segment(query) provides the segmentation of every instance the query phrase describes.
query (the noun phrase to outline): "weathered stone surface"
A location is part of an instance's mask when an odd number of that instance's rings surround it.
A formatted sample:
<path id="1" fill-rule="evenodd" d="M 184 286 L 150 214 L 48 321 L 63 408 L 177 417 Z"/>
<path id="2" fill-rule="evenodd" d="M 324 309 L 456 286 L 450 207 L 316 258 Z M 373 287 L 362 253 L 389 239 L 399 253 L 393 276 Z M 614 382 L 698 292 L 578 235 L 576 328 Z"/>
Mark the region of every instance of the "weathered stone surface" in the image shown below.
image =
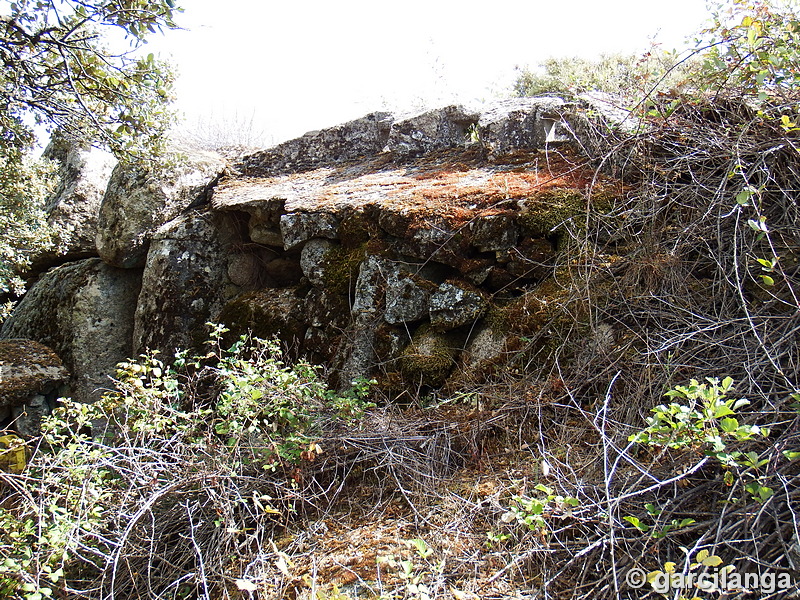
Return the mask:
<path id="1" fill-rule="evenodd" d="M 385 299 L 386 307 L 384 318 L 389 324 L 397 324 L 417 321 L 429 316 L 429 300 L 435 285 L 430 282 L 426 282 L 412 276 L 407 272 L 393 271 L 387 280 Z"/>
<path id="2" fill-rule="evenodd" d="M 501 359 L 502 355 L 506 348 L 506 341 L 507 335 L 488 325 L 484 325 L 470 338 L 469 342 L 462 355 L 462 362 L 468 371 L 480 370 L 491 364 L 496 363 Z"/>
<path id="3" fill-rule="evenodd" d="M 306 300 L 307 343 L 320 353 L 326 339 L 339 346 L 333 368 L 342 369 L 343 378 L 365 374 L 370 363 L 398 362 L 396 353 L 374 350 L 387 345 L 378 330 L 401 324 L 407 338 L 419 328 L 463 332 L 469 323 L 479 325 L 491 293 L 511 293 L 548 276 L 559 234 L 552 230 L 586 204 L 581 190 L 596 182 L 596 172 L 572 159 L 568 147 L 548 154 L 549 145 L 568 139 L 569 113 L 574 107 L 557 98 L 515 100 L 498 104 L 479 115 L 453 106 L 394 121 L 383 152 L 362 153 L 355 161 L 348 152 L 317 153 L 306 161 L 299 155 L 284 156 L 312 143 L 314 136 L 262 153 L 244 176 L 227 179 L 213 190 L 212 205 L 215 210 L 249 214 L 249 240 L 275 248 L 280 244 L 293 253 L 302 248 L 301 264 L 311 289 Z M 414 273 L 413 264 L 437 271 L 436 276 L 405 274 L 404 269 Z M 345 135 L 345 126 L 336 135 Z"/>
<path id="4" fill-rule="evenodd" d="M 480 114 L 466 110 L 463 106 L 454 105 L 429 111 L 393 122 L 387 145 L 388 150 L 398 155 L 418 155 L 438 149 L 458 147 L 465 147 L 470 141 L 470 128 L 476 125 Z"/>
<path id="5" fill-rule="evenodd" d="M 269 200 L 252 203 L 245 201 L 244 205 L 248 206 L 248 230 L 250 241 L 256 243 L 283 249 L 283 238 L 280 228 L 280 220 L 285 211 L 285 199 L 277 197 Z M 210 188 L 209 193 L 212 205 L 215 188 Z"/>
<path id="6" fill-rule="evenodd" d="M 193 210 L 165 224 L 153 236 L 142 278 L 142 290 L 136 310 L 133 337 L 133 347 L 136 354 L 148 349 L 156 349 L 170 357 L 177 348 L 197 347 L 205 338 L 207 333 L 205 323 L 216 318 L 225 302 L 234 292 L 228 288 L 228 266 L 225 233 L 228 227 L 223 216 Z"/>
<path id="7" fill-rule="evenodd" d="M 224 159 L 216 153 L 192 151 L 170 176 L 157 176 L 139 169 L 128 166 L 118 165 L 113 172 L 100 208 L 97 238 L 97 247 L 100 257 L 110 265 L 125 268 L 131 268 L 144 266 L 151 237 L 158 228 L 194 204 L 201 202 L 209 184 L 215 180 L 226 167 Z"/>
<path id="8" fill-rule="evenodd" d="M 280 228 L 285 250 L 292 249 L 313 238 L 337 239 L 338 235 L 339 219 L 333 212 L 301 212 L 282 215 L 280 222 Z"/>
<path id="9" fill-rule="evenodd" d="M 377 359 L 376 350 L 376 330 L 380 326 L 384 292 L 387 278 L 397 267 L 392 262 L 377 256 L 369 255 L 360 265 L 351 310 L 353 320 L 343 335 L 349 341 L 340 351 L 342 365 L 339 377 L 340 389 L 347 389 L 356 379 L 372 376 Z"/>
<path id="10" fill-rule="evenodd" d="M 96 242 L 98 215 L 110 176 L 117 162 L 116 158 L 108 152 L 88 146 L 79 147 L 59 136 L 55 136 L 42 155 L 56 162 L 59 166 L 59 183 L 47 201 L 46 208 L 49 224 L 57 231 L 57 244 L 55 249 L 34 258 L 34 264 L 43 264 L 97 255 Z"/>
<path id="11" fill-rule="evenodd" d="M 240 287 L 249 288 L 256 286 L 258 282 L 262 266 L 260 258 L 255 253 L 237 253 L 228 257 L 227 266 L 227 275 L 231 283 Z"/>
<path id="12" fill-rule="evenodd" d="M 37 395 L 50 393 L 68 380 L 69 374 L 58 355 L 47 346 L 29 339 L 9 339 L 0 342 L 0 408 L 16 406 L 21 405 Z"/>
<path id="13" fill-rule="evenodd" d="M 249 228 L 249 233 L 251 241 L 260 244 L 276 247 L 284 247 L 283 236 L 279 228 L 271 227 L 267 224 L 257 222 L 253 224 L 252 219 Z"/>
<path id="14" fill-rule="evenodd" d="M 325 271 L 331 268 L 329 257 L 334 249 L 340 247 L 329 240 L 319 239 L 311 239 L 303 248 L 301 253 L 300 264 L 303 273 L 308 279 L 311 284 L 322 288 L 330 275 Z"/>
<path id="15" fill-rule="evenodd" d="M 452 266 L 463 272 L 473 270 L 476 265 L 468 257 L 469 239 L 468 235 L 469 231 L 457 216 L 450 214 L 421 214 L 416 211 L 402 210 L 387 210 L 380 215 L 379 224 L 383 230 L 394 237 L 393 248 L 399 253 L 422 260 L 429 259 Z"/>
<path id="16" fill-rule="evenodd" d="M 330 334 L 346 327 L 350 321 L 350 299 L 342 294 L 334 293 L 326 289 L 312 288 L 306 297 L 305 308 L 305 314 L 306 322 L 312 327 L 325 329 Z"/>
<path id="17" fill-rule="evenodd" d="M 346 356 L 338 375 L 340 391 L 349 389 L 356 380 L 370 377 L 374 372 L 377 357 L 376 352 L 376 332 L 381 322 L 380 316 L 369 313 L 360 313 L 345 331 L 344 336 L 348 342 L 346 346 L 342 348 L 342 353 Z"/>
<path id="18" fill-rule="evenodd" d="M 549 241 L 543 239 L 525 238 L 508 253 L 505 265 L 506 271 L 517 280 L 524 280 L 528 281 L 542 279 L 550 273 L 555 253 L 553 246 Z"/>
<path id="19" fill-rule="evenodd" d="M 507 250 L 517 244 L 518 238 L 518 229 L 515 222 L 514 216 L 510 211 L 499 214 L 489 214 L 470 222 L 469 227 L 472 234 L 472 243 L 479 251 L 484 252 Z"/>
<path id="20" fill-rule="evenodd" d="M 628 109 L 628 105 L 621 97 L 605 92 L 594 91 L 582 94 L 578 97 L 584 104 L 577 113 L 581 120 L 587 121 L 586 111 L 591 111 L 595 117 L 599 114 L 606 121 L 607 125 L 629 133 L 636 133 L 640 134 L 654 125 L 638 117 Z M 579 140 L 584 143 L 584 139 Z"/>
<path id="21" fill-rule="evenodd" d="M 114 268 L 95 258 L 59 266 L 45 273 L 29 291 L 0 330 L 0 339 L 28 338 L 46 345 L 57 353 L 71 374 L 69 385 L 73 399 L 81 401 L 97 400 L 110 385 L 109 376 L 114 375 L 116 364 L 130 357 L 134 314 L 141 281 L 141 271 Z"/>
<path id="22" fill-rule="evenodd" d="M 561 98 L 518 98 L 501 101 L 492 105 L 480 115 L 479 126 L 481 143 L 493 154 L 500 154 L 521 148 L 543 148 L 547 144 L 568 142 L 574 139 L 565 125 L 563 116 L 569 108 Z"/>
<path id="23" fill-rule="evenodd" d="M 393 119 L 391 114 L 383 112 L 376 112 L 359 119 L 319 131 L 309 132 L 299 138 L 285 142 L 274 147 L 245 156 L 237 167 L 246 175 L 268 176 L 307 170 L 326 164 L 378 153 L 383 149 L 387 142 Z"/>
<path id="24" fill-rule="evenodd" d="M 358 278 L 356 283 L 352 311 L 353 316 L 366 315 L 375 316 L 380 310 L 382 303 L 384 291 L 387 279 L 397 268 L 394 264 L 383 258 L 370 255 L 360 265 Z"/>
<path id="25" fill-rule="evenodd" d="M 614 200 L 623 186 L 598 172 L 573 150 L 578 140 L 567 135 L 584 116 L 573 114 L 584 106 L 550 98 L 502 102 L 478 115 L 459 107 L 448 107 L 401 119 L 378 113 L 247 156 L 226 177 L 199 192 L 176 192 L 180 185 L 118 170 L 103 205 L 112 215 L 105 221 L 103 258 L 124 266 L 141 264 L 148 249 L 144 281 L 138 303 L 130 355 L 149 346 L 170 355 L 177 347 L 197 346 L 206 337 L 205 321 L 222 319 L 238 333 L 249 327 L 262 336 L 276 334 L 290 347 L 330 366 L 333 379 L 346 388 L 354 377 L 382 376 L 391 389 L 442 385 L 470 337 L 468 349 L 459 365 L 479 370 L 504 343 L 500 334 L 487 328 L 486 305 L 502 305 L 552 276 L 555 253 L 579 227 L 587 206 Z M 205 213 L 190 211 L 190 204 L 210 199 Z"/>
<path id="26" fill-rule="evenodd" d="M 254 336 L 265 339 L 277 336 L 292 347 L 297 348 L 305 339 L 307 326 L 304 317 L 304 299 L 299 297 L 293 288 L 260 290 L 246 293 L 227 303 L 221 311 L 219 320 L 229 328 L 235 337 L 251 331 Z"/>
<path id="27" fill-rule="evenodd" d="M 459 287 L 450 283 L 444 283 L 430 296 L 429 311 L 431 323 L 436 328 L 444 330 L 453 329 L 469 323 L 474 322 L 482 316 L 486 310 L 487 304 L 485 297 L 479 292 Z"/>
<path id="28" fill-rule="evenodd" d="M 26 437 L 33 437 L 39 435 L 41 431 L 41 425 L 43 417 L 50 414 L 52 410 L 51 404 L 44 395 L 35 395 L 23 405 L 13 407 L 11 411 L 11 427 L 20 435 Z"/>

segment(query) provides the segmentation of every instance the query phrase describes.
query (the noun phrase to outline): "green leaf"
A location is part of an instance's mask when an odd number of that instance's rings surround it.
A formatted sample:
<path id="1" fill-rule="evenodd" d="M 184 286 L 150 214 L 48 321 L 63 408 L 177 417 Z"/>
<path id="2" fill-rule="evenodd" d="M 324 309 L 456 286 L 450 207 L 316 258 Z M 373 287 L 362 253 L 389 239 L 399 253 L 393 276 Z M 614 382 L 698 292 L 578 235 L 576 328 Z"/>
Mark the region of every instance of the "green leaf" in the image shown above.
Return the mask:
<path id="1" fill-rule="evenodd" d="M 638 530 L 643 533 L 647 533 L 649 531 L 650 527 L 640 521 L 637 517 L 633 516 L 624 516 L 623 519 L 629 523 Z"/>
<path id="2" fill-rule="evenodd" d="M 750 200 L 753 195 L 753 191 L 749 189 L 746 189 L 741 191 L 736 195 L 735 200 L 739 205 L 746 206 L 750 204 Z"/>
<path id="3" fill-rule="evenodd" d="M 720 425 L 723 431 L 727 433 L 730 433 L 738 429 L 739 425 L 737 419 L 733 418 L 725 418 L 721 420 Z"/>
<path id="4" fill-rule="evenodd" d="M 714 555 L 711 555 L 704 558 L 700 561 L 703 566 L 707 566 L 714 567 L 721 565 L 723 563 L 722 559 L 718 556 Z"/>
<path id="5" fill-rule="evenodd" d="M 768 269 L 772 269 L 774 265 L 772 261 L 766 259 L 758 258 L 757 257 L 757 262 L 763 266 L 763 267 Z"/>
<path id="6" fill-rule="evenodd" d="M 733 410 L 725 404 L 718 404 L 714 409 L 713 413 L 713 417 L 718 419 L 726 416 L 735 414 Z"/>
<path id="7" fill-rule="evenodd" d="M 656 516 L 660 514 L 661 514 L 662 510 L 657 508 L 656 506 L 651 503 L 647 503 L 646 505 L 645 503 L 645 508 L 651 516 Z"/>

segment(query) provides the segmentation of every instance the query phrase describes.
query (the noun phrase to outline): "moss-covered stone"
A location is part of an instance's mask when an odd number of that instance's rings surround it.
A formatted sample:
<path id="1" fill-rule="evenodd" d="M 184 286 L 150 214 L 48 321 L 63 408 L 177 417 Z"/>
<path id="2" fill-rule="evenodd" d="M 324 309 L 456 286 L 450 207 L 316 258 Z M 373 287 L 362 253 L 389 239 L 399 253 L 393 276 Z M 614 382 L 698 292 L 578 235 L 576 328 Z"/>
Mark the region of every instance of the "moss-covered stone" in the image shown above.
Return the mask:
<path id="1" fill-rule="evenodd" d="M 298 298 L 293 288 L 259 290 L 247 293 L 227 303 L 222 310 L 219 318 L 220 322 L 230 329 L 230 335 L 234 338 L 251 331 L 256 337 L 265 338 L 276 336 L 285 342 L 296 345 L 304 340 L 306 327 L 302 319 L 304 299 Z"/>
<path id="2" fill-rule="evenodd" d="M 314 239 L 309 241 L 303 249 L 300 262 L 302 270 L 312 285 L 334 294 L 348 295 L 355 284 L 358 277 L 359 267 L 366 255 L 366 251 L 363 245 L 356 248 L 348 248 L 330 241 L 322 239 Z"/>
<path id="3" fill-rule="evenodd" d="M 414 335 L 410 344 L 403 352 L 400 357 L 400 370 L 408 383 L 434 387 L 441 386 L 454 367 L 459 350 L 451 336 L 435 331 L 429 326 L 423 324 Z"/>
<path id="4" fill-rule="evenodd" d="M 557 278 L 550 278 L 517 298 L 509 301 L 498 302 L 491 306 L 487 312 L 486 322 L 497 331 L 516 333 L 520 335 L 529 335 L 538 331 L 543 325 L 564 312 L 563 306 L 570 296 L 568 288 L 558 282 Z"/>
<path id="5" fill-rule="evenodd" d="M 333 293 L 347 294 L 355 283 L 357 279 L 360 265 L 366 255 L 365 249 L 361 247 L 353 249 L 342 247 L 337 247 L 327 254 L 323 278 L 326 289 Z"/>
<path id="6" fill-rule="evenodd" d="M 375 335 L 375 353 L 379 370 L 389 372 L 396 370 L 398 366 L 399 359 L 410 342 L 408 330 L 404 327 L 396 327 L 383 323 L 376 328 Z"/>
<path id="7" fill-rule="evenodd" d="M 359 247 L 366 243 L 373 237 L 377 235 L 377 223 L 368 219 L 363 211 L 357 211 L 351 213 L 344 217 L 339 227 L 339 236 L 342 246 L 347 249 L 354 249 Z"/>
<path id="8" fill-rule="evenodd" d="M 559 246 L 564 233 L 559 231 L 559 226 L 572 219 L 577 229 L 585 228 L 587 214 L 605 214 L 611 211 L 618 195 L 618 190 L 597 190 L 588 195 L 578 189 L 562 188 L 553 188 L 538 193 L 526 200 L 520 202 L 521 210 L 517 217 L 517 221 L 523 233 L 530 236 L 551 239 Z"/>
<path id="9" fill-rule="evenodd" d="M 538 193 L 522 203 L 522 209 L 517 217 L 517 221 L 524 233 L 533 237 L 547 237 L 553 235 L 553 230 L 567 220 L 586 213 L 587 205 L 587 200 L 583 193 L 574 189 L 554 188 Z"/>

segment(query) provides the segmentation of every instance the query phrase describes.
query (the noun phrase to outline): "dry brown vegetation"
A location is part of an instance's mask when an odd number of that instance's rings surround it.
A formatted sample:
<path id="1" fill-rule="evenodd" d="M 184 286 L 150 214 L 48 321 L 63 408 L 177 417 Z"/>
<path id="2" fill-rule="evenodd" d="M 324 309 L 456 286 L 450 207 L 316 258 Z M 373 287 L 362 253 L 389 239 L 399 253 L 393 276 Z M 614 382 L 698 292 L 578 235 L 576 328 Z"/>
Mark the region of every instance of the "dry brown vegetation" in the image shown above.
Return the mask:
<path id="1" fill-rule="evenodd" d="M 149 438 L 130 431 L 121 437 L 86 441 L 99 457 L 75 472 L 68 489 L 91 491 L 92 476 L 111 473 L 104 486 L 114 508 L 97 518 L 78 519 L 63 533 L 70 549 L 68 558 L 34 555 L 42 563 L 21 580 L 47 582 L 43 564 L 63 565 L 66 573 L 49 586 L 61 597 L 110 598 L 458 598 L 639 598 L 659 595 L 625 582 L 631 567 L 660 571 L 671 561 L 687 572 L 694 556 L 705 550 L 741 571 L 798 574 L 798 463 L 790 457 L 800 447 L 796 390 L 799 316 L 797 296 L 800 164 L 795 134 L 737 101 L 685 102 L 668 118 L 643 121 L 641 135 L 596 131 L 604 159 L 585 163 L 626 181 L 629 192 L 614 205 L 561 223 L 562 248 L 550 279 L 531 291 L 503 318 L 517 345 L 494 375 L 446 395 L 412 398 L 408 407 L 376 407 L 348 424 L 325 416 L 306 432 L 300 454 L 264 471 L 262 458 L 284 439 L 242 432 L 232 447 L 212 429 L 199 434 L 196 426 Z M 674 448 L 630 441 L 666 391 L 689 380 L 725 376 L 735 379 L 735 395 L 752 401 L 736 415 L 742 424 L 770 427 L 769 436 L 730 442 L 729 448 L 752 453 L 758 466 L 724 465 L 700 444 Z M 63 480 L 44 479 L 35 496 L 29 474 L 0 474 L 6 515 L 46 514 L 53 495 L 66 494 Z M 200 370 L 186 385 L 195 403 L 210 405 L 219 397 L 222 373 L 210 378 Z M 71 472 L 75 465 L 41 451 L 30 465 Z M 771 492 L 760 497 L 744 487 L 754 481 Z M 541 522 L 523 503 L 539 501 Z M 788 597 L 793 591 L 762 592 L 760 597 Z M 717 597 L 717 593 L 683 590 L 702 597 Z"/>

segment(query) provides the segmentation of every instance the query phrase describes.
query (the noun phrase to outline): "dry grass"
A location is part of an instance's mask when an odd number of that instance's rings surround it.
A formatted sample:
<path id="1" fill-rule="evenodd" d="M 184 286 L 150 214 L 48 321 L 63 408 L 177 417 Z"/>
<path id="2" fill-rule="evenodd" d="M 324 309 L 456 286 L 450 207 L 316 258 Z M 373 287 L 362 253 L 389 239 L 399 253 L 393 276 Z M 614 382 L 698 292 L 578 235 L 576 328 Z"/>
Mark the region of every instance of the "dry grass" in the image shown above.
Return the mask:
<path id="1" fill-rule="evenodd" d="M 354 428 L 322 427 L 317 450 L 298 466 L 265 473 L 252 459 L 253 447 L 243 443 L 233 455 L 213 437 L 163 441 L 157 449 L 122 443 L 105 449 L 97 466 L 115 473 L 118 507 L 98 531 L 76 528 L 71 532 L 81 568 L 58 589 L 65 598 L 418 598 L 554 598 L 566 600 L 657 597 L 628 585 L 624 577 L 633 566 L 655 571 L 671 560 L 685 570 L 698 551 L 707 550 L 743 572 L 780 572 L 792 575 L 795 588 L 759 597 L 788 597 L 797 593 L 800 547 L 798 464 L 785 458 L 782 451 L 800 449 L 800 418 L 792 396 L 797 390 L 800 305 L 796 292 L 800 242 L 800 161 L 795 137 L 733 100 L 712 104 L 687 102 L 642 135 L 597 134 L 609 153 L 597 165 L 626 180 L 630 192 L 606 213 L 592 213 L 564 222 L 565 244 L 554 276 L 559 297 L 558 310 L 533 327 L 519 322 L 521 344 L 504 368 L 454 401 L 431 408 L 375 408 Z M 727 375 L 735 379 L 737 394 L 753 402 L 738 418 L 771 428 L 770 438 L 739 445 L 763 462 L 756 475 L 774 494 L 760 502 L 742 490 L 743 480 L 726 481 L 725 469 L 703 453 L 638 445 L 628 441 L 666 391 L 688 379 Z M 579 503 L 572 508 L 554 499 L 546 504 L 543 527 L 527 528 L 508 515 L 516 497 L 542 497 L 541 484 Z M 4 504 L 31 513 L 46 511 L 47 496 L 30 496 L 26 476 L 2 476 Z M 780 257 L 767 286 L 758 258 Z M 747 223 L 764 216 L 769 229 L 761 236 Z M 735 201 L 742 189 L 757 190 L 746 206 Z M 624 517 L 636 517 L 653 528 L 644 534 Z M 666 532 L 663 527 L 685 518 L 695 522 Z M 651 515 L 648 503 L 662 511 Z"/>

